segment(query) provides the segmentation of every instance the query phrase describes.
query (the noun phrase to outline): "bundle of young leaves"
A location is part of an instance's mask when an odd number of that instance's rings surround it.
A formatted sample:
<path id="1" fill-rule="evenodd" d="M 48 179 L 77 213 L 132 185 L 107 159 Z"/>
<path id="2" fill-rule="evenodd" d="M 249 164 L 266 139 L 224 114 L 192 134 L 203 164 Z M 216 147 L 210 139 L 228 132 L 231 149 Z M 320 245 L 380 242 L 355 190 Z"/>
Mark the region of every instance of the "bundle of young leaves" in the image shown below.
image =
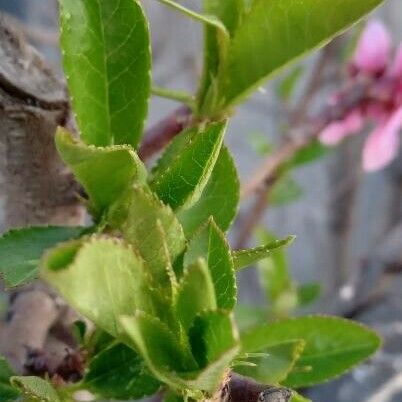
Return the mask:
<path id="1" fill-rule="evenodd" d="M 13 401 L 20 397 L 52 402 L 71 400 L 72 391 L 89 390 L 99 399 L 136 399 L 166 389 L 166 399 L 189 398 L 202 401 L 214 394 L 229 371 L 236 371 L 267 384 L 305 387 L 338 376 L 372 354 L 379 346 L 378 336 L 360 325 L 337 318 L 311 317 L 264 323 L 243 333 L 238 332 L 232 316 L 237 297 L 235 272 L 269 256 L 271 251 L 288 244 L 293 238 L 276 241 L 251 250 L 231 251 L 225 235 L 237 212 L 239 197 L 239 182 L 232 158 L 223 144 L 228 112 L 266 78 L 286 64 L 330 39 L 379 4 L 381 0 L 307 0 L 302 2 L 294 0 L 204 0 L 205 10 L 214 17 L 201 16 L 187 10 L 170 0 L 159 0 L 203 22 L 206 36 L 204 73 L 194 108 L 195 122 L 171 142 L 151 172 L 147 171 L 135 150 L 141 138 L 151 90 L 150 76 L 151 60 L 148 24 L 138 0 L 60 0 L 62 46 L 64 66 L 81 139 L 60 128 L 56 136 L 57 150 L 87 194 L 86 205 L 93 218 L 92 228 L 38 227 L 11 231 L 0 240 L 0 268 L 9 287 L 23 284 L 37 276 L 39 264 L 41 277 L 57 289 L 76 310 L 97 325 L 94 333 L 82 334 L 82 345 L 89 359 L 85 375 L 79 383 L 55 389 L 47 380 L 34 377 L 15 377 L 5 361 L 0 359 L 0 401 Z M 295 393 L 293 401 L 305 400 Z"/>
<path id="2" fill-rule="evenodd" d="M 239 351 L 238 337 L 231 315 L 236 299 L 235 268 L 230 250 L 221 227 L 226 228 L 234 215 L 236 208 L 226 209 L 225 219 L 203 218 L 202 214 L 192 214 L 192 209 L 196 208 L 210 196 L 205 190 L 219 159 L 222 166 L 232 171 L 233 175 L 224 175 L 234 189 L 233 207 L 237 204 L 238 184 L 231 160 L 222 144 L 226 123 L 213 123 L 202 129 L 195 128 L 185 131 L 172 142 L 151 174 L 146 176 L 144 167 L 133 150 L 123 146 L 104 148 L 97 148 L 77 142 L 63 129 L 57 134 L 57 146 L 59 151 L 89 195 L 89 208 L 98 224 L 98 233 L 60 244 L 47 253 L 42 262 L 42 277 L 58 289 L 73 307 L 121 343 L 133 348 L 143 359 L 136 359 L 136 363 L 148 368 L 154 393 L 164 383 L 174 390 L 191 394 L 203 391 L 212 392 L 218 385 L 224 372 Z M 133 397 L 141 397 L 149 392 L 148 381 L 144 379 L 145 389 L 135 384 Z M 96 392 L 97 380 L 91 370 L 84 382 Z M 129 370 L 125 386 L 135 381 Z M 105 166 L 100 175 L 94 164 Z M 105 193 L 105 189 L 111 189 L 113 184 L 113 191 Z"/>
<path id="3" fill-rule="evenodd" d="M 252 250 L 231 251 L 223 231 L 234 216 L 235 208 L 225 218 L 215 221 L 213 215 L 200 223 L 194 231 L 185 215 L 203 202 L 219 159 L 234 172 L 232 162 L 222 144 L 226 123 L 213 123 L 201 128 L 188 129 L 177 137 L 167 149 L 151 174 L 147 175 L 144 166 L 129 146 L 101 147 L 88 146 L 74 139 L 67 131 L 60 129 L 56 138 L 58 150 L 89 195 L 88 206 L 97 224 L 92 233 L 60 244 L 46 252 L 42 260 L 42 277 L 56 288 L 75 309 L 96 324 L 97 328 L 108 334 L 107 341 L 93 350 L 93 334 L 84 341 L 90 357 L 88 369 L 78 388 L 91 390 L 97 397 L 119 399 L 137 398 L 156 393 L 163 385 L 176 395 L 202 400 L 215 392 L 230 368 L 265 383 L 301 387 L 321 382 L 342 373 L 375 351 L 380 341 L 375 334 L 359 325 L 340 319 L 325 317 L 309 317 L 264 324 L 239 335 L 231 314 L 236 302 L 236 271 L 268 255 L 271 251 L 288 243 L 292 238 L 271 243 Z M 12 382 L 23 389 L 32 378 L 13 377 Z M 238 181 L 235 174 L 225 176 L 238 195 Z M 202 214 L 196 214 L 192 219 L 203 220 Z M 220 209 L 220 204 L 214 203 L 208 207 Z"/>

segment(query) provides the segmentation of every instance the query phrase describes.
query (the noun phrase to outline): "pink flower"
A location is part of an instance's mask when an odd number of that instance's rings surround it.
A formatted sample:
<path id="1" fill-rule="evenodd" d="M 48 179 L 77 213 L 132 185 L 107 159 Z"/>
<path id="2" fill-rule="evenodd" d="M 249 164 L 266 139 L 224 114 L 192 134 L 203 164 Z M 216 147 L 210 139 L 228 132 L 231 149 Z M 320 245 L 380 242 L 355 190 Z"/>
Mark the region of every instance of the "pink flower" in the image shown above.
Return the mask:
<path id="1" fill-rule="evenodd" d="M 395 78 L 402 77 L 402 44 L 400 44 L 396 52 L 395 58 L 390 72 L 391 76 Z"/>
<path id="2" fill-rule="evenodd" d="M 391 116 L 384 124 L 380 124 L 368 138 L 365 143 L 363 150 L 363 167 L 365 171 L 370 172 L 384 168 L 397 157 L 399 149 L 400 139 L 399 133 L 402 128 L 402 107 L 395 111 Z"/>
<path id="3" fill-rule="evenodd" d="M 391 38 L 385 26 L 379 21 L 369 22 L 361 37 L 356 50 L 354 58 L 354 64 L 357 70 L 370 74 L 376 74 L 384 72 L 388 64 L 391 50 Z"/>
<path id="4" fill-rule="evenodd" d="M 328 145 L 336 145 L 340 142 L 346 137 L 350 135 L 358 133 L 362 129 L 363 125 L 363 118 L 360 110 L 356 109 L 351 112 L 342 120 L 334 122 L 330 124 L 324 129 L 320 135 L 320 139 L 323 144 Z"/>
<path id="5" fill-rule="evenodd" d="M 372 172 L 383 168 L 393 161 L 398 155 L 400 146 L 400 133 L 402 129 L 402 44 L 398 47 L 393 62 L 391 58 L 392 47 L 390 35 L 384 25 L 379 21 L 373 21 L 368 24 L 359 41 L 352 63 L 353 67 L 352 84 L 354 80 L 360 83 L 360 77 L 363 76 L 364 82 L 370 84 L 367 93 L 367 98 L 363 97 L 360 103 L 354 106 L 343 119 L 329 123 L 319 135 L 320 141 L 326 145 L 335 145 L 344 139 L 361 131 L 366 121 L 374 122 L 375 128 L 366 140 L 363 151 L 362 164 L 365 171 Z M 340 92 L 330 97 L 330 105 L 335 108 L 341 106 L 345 98 L 345 93 Z"/>

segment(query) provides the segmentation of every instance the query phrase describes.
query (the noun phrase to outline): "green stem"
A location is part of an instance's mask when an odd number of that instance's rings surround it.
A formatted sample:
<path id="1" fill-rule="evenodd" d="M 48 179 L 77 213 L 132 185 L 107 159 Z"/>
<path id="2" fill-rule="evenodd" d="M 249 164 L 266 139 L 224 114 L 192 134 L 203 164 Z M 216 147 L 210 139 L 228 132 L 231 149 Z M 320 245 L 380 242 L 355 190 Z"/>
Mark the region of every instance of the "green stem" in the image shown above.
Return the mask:
<path id="1" fill-rule="evenodd" d="M 195 107 L 195 100 L 193 96 L 185 92 L 173 90 L 168 89 L 156 86 L 152 86 L 152 94 L 156 96 L 173 100 L 177 101 L 184 104 L 188 106 L 192 109 Z"/>
<path id="2" fill-rule="evenodd" d="M 229 36 L 225 27 L 218 19 L 213 16 L 207 16 L 200 14 L 181 5 L 172 0 L 156 0 L 161 3 L 180 12 L 185 15 L 197 21 L 211 26 L 223 32 L 225 36 Z"/>

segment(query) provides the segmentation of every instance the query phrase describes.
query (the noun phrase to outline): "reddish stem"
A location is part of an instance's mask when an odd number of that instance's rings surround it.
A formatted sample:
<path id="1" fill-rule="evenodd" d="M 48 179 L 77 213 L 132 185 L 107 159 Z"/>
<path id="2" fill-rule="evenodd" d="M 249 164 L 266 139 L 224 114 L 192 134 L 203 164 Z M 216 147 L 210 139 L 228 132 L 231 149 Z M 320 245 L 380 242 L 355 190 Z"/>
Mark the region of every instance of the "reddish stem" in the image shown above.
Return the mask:
<path id="1" fill-rule="evenodd" d="M 147 160 L 162 149 L 178 134 L 189 124 L 192 114 L 192 112 L 190 108 L 186 106 L 181 106 L 181 107 L 149 129 L 146 133 L 145 139 L 139 150 L 139 155 L 142 160 Z"/>

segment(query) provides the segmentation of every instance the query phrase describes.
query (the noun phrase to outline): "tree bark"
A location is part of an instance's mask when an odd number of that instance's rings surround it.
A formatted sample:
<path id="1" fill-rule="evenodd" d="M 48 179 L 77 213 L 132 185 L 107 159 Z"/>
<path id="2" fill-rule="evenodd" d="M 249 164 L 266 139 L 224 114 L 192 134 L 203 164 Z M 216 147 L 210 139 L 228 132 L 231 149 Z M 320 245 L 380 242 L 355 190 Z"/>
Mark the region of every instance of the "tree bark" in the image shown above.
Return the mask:
<path id="1" fill-rule="evenodd" d="M 2 229 L 32 224 L 41 224 L 78 223 L 83 217 L 75 195 L 75 185 L 72 177 L 65 169 L 57 153 L 54 143 L 54 134 L 58 125 L 65 125 L 69 117 L 69 108 L 65 87 L 46 66 L 34 49 L 27 45 L 20 34 L 11 28 L 3 17 L 0 21 L 0 133 L 1 164 L 0 173 L 3 177 L 1 188 L 1 194 L 4 199 L 5 216 Z"/>
<path id="2" fill-rule="evenodd" d="M 4 18 L 0 16 L 0 193 L 4 214 L 0 227 L 1 232 L 10 228 L 30 225 L 65 224 L 81 224 L 83 219 L 83 211 L 75 194 L 77 187 L 71 174 L 67 172 L 57 153 L 54 142 L 54 136 L 57 126 L 66 124 L 69 119 L 69 107 L 64 83 L 57 79 L 33 48 L 26 43 L 21 34 L 11 27 Z M 10 359 L 12 364 L 18 372 L 23 372 L 27 357 L 30 351 L 43 349 L 52 327 L 58 320 L 63 310 L 56 298 L 43 284 L 39 283 L 13 292 L 12 301 L 6 323 L 2 327 L 0 335 L 0 352 Z"/>

